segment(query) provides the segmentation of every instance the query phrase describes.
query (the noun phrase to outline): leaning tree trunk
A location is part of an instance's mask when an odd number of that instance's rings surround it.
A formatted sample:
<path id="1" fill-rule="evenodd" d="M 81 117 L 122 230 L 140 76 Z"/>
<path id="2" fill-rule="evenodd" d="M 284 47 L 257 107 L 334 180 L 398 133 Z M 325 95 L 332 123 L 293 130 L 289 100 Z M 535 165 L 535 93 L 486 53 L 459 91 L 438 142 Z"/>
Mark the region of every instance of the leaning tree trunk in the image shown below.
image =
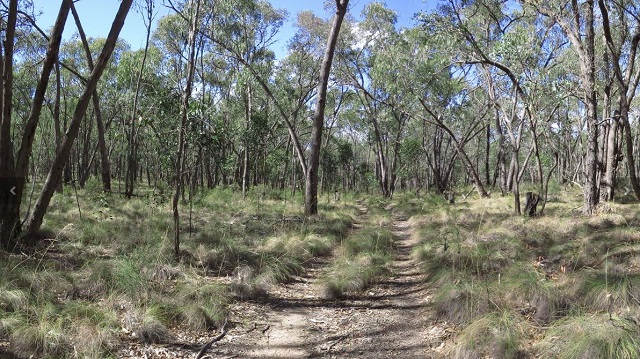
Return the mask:
<path id="1" fill-rule="evenodd" d="M 46 179 L 40 195 L 35 204 L 34 209 L 27 221 L 24 236 L 25 243 L 29 245 L 34 243 L 35 235 L 39 230 L 41 226 L 50 201 L 68 158 L 74 142 L 78 134 L 81 122 L 84 117 L 91 98 L 115 48 L 117 40 L 133 0 L 123 0 L 121 3 L 102 51 L 90 76 L 75 108 L 72 119 L 70 123 L 59 151 L 56 155 L 51 168 Z"/>
<path id="2" fill-rule="evenodd" d="M 336 13 L 328 39 L 327 46 L 320 71 L 320 80 L 318 86 L 318 97 L 312 123 L 312 129 L 310 147 L 310 152 L 305 184 L 305 215 L 316 215 L 318 211 L 318 173 L 320 150 L 324 120 L 324 114 L 326 103 L 328 81 L 334 54 L 341 25 L 346 14 L 348 4 L 349 0 L 336 0 Z"/>
<path id="3" fill-rule="evenodd" d="M 13 152 L 13 144 L 11 138 L 11 123 L 13 75 L 13 47 L 17 10 L 17 1 L 10 1 L 8 20 L 6 25 L 5 54 L 3 72 L 4 84 L 2 102 L 2 120 L 0 128 L 0 177 L 13 177 L 8 191 L 0 193 L 0 244 L 5 248 L 13 248 L 17 244 L 17 238 L 21 231 L 20 214 L 20 207 L 23 190 L 29 166 L 29 161 L 34 138 L 51 72 L 57 60 L 65 22 L 71 5 L 71 0 L 64 0 L 61 5 L 57 18 L 53 28 L 43 66 L 42 73 L 35 90 L 33 102 L 26 122 L 16 163 L 14 163 Z"/>

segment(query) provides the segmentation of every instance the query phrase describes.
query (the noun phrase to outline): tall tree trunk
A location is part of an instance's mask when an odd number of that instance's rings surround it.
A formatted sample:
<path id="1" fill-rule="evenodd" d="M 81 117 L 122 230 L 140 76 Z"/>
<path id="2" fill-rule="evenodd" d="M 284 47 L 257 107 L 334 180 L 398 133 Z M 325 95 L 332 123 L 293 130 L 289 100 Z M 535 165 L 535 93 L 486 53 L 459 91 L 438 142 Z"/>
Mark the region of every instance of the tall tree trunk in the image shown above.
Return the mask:
<path id="1" fill-rule="evenodd" d="M 59 62 L 56 62 L 55 68 L 56 80 L 56 85 L 55 100 L 53 112 L 54 130 L 55 152 L 58 153 L 62 139 L 62 135 L 60 118 L 61 96 L 61 80 L 60 67 Z M 62 182 L 59 181 L 56 187 L 56 192 L 62 193 L 63 189 Z"/>
<path id="2" fill-rule="evenodd" d="M 388 198 L 391 196 L 389 185 L 389 170 L 388 157 L 386 156 L 385 145 L 382 139 L 377 118 L 376 119 L 374 114 L 371 119 L 374 130 L 374 147 L 375 151 L 377 168 L 376 175 L 383 197 Z"/>
<path id="3" fill-rule="evenodd" d="M 136 123 L 141 116 L 138 112 L 138 108 L 143 76 L 147 60 L 150 40 L 152 22 L 154 16 L 153 12 L 154 4 L 153 0 L 145 0 L 146 6 L 146 16 L 145 21 L 146 29 L 145 46 L 143 52 L 143 58 L 137 76 L 133 104 L 131 111 L 130 122 L 130 129 L 128 142 L 127 163 L 125 179 L 125 197 L 132 198 L 136 179 L 136 175 L 138 167 L 138 130 L 136 127 Z"/>
<path id="4" fill-rule="evenodd" d="M 635 95 L 640 79 L 640 73 L 636 68 L 636 57 L 638 46 L 640 43 L 640 21 L 636 18 L 633 34 L 627 37 L 631 42 L 620 42 L 614 40 L 611 31 L 611 24 L 609 18 L 609 11 L 607 5 L 603 0 L 599 0 L 598 3 L 602 17 L 602 26 L 603 34 L 612 60 L 609 64 L 605 59 L 606 70 L 610 65 L 614 72 L 618 85 L 619 98 L 618 102 L 619 112 L 617 117 L 614 113 L 613 121 L 620 122 L 616 125 L 622 127 L 625 143 L 627 164 L 630 182 L 632 186 L 635 196 L 640 200 L 640 185 L 636 171 L 634 155 L 634 142 L 632 137 L 629 119 L 629 106 Z M 627 60 L 621 61 L 620 56 L 628 50 Z M 616 161 L 620 161 L 620 155 L 616 156 L 615 151 L 607 155 L 609 156 L 613 155 Z M 625 5 L 621 4 L 609 3 L 611 5 L 620 7 Z M 615 13 L 620 14 L 625 12 L 619 9 Z M 623 74 L 622 64 L 627 65 Z M 624 51 L 621 48 L 628 46 Z M 609 182 L 604 184 L 609 187 Z M 612 193 L 609 197 L 613 197 Z"/>
<path id="5" fill-rule="evenodd" d="M 305 183 L 305 214 L 308 216 L 317 214 L 318 210 L 318 170 L 319 164 L 320 148 L 324 123 L 324 113 L 325 109 L 328 83 L 331 67 L 339 33 L 344 17 L 346 14 L 349 0 L 336 0 L 336 12 L 328 39 L 327 46 L 322 64 L 320 70 L 320 80 L 318 86 L 318 96 L 313 117 L 309 159 Z"/>
<path id="6" fill-rule="evenodd" d="M 250 145 L 248 137 L 245 137 L 244 151 L 243 156 L 242 181 L 242 191 L 243 197 L 246 196 L 247 191 L 248 187 L 249 177 L 249 145 Z M 245 131 L 248 133 L 250 130 L 251 125 L 252 107 L 252 95 L 251 86 L 247 85 L 245 104 L 245 113 L 246 127 Z"/>
<path id="7" fill-rule="evenodd" d="M 98 91 L 96 90 L 92 96 L 92 101 L 97 128 L 98 146 L 101 162 L 101 177 L 103 185 L 103 192 L 111 192 L 111 179 L 109 158 L 105 138 L 105 128 L 100 107 Z M 71 9 L 85 53 L 87 60 L 89 70 L 93 72 L 94 64 L 90 48 L 78 14 L 74 5 L 72 5 Z"/>
<path id="8" fill-rule="evenodd" d="M 613 201 L 615 193 L 616 176 L 618 164 L 620 157 L 618 142 L 619 128 L 619 111 L 615 111 L 614 116 L 609 121 L 608 135 L 606 141 L 606 165 L 604 175 L 602 182 L 603 187 L 602 190 L 602 199 L 606 201 Z"/>
<path id="9" fill-rule="evenodd" d="M 5 248 L 13 247 L 15 237 L 20 231 L 20 204 L 24 179 L 15 180 L 22 185 L 14 189 L 13 181 L 8 179 L 17 177 L 15 169 L 11 128 L 13 78 L 13 66 L 15 30 L 17 20 L 18 0 L 11 0 L 9 3 L 4 42 L 4 56 L 0 57 L 1 62 L 0 67 L 0 78 L 2 82 L 0 98 L 0 176 L 4 182 L 0 188 L 0 245 Z M 56 58 L 57 51 L 48 52 L 48 57 Z M 63 4 L 60 11 L 62 12 L 66 4 Z M 66 5 L 68 10 L 68 2 Z"/>
<path id="10" fill-rule="evenodd" d="M 1 203 L 8 203 L 0 211 L 5 213 L 0 213 L 0 242 L 5 248 L 12 247 L 17 244 L 16 240 L 21 228 L 19 214 L 21 201 L 24 185 L 28 171 L 31 153 L 36 130 L 44 101 L 44 96 L 47 89 L 51 71 L 57 61 L 62 35 L 71 4 L 71 0 L 64 0 L 61 5 L 50 39 L 41 75 L 35 90 L 34 99 L 25 125 L 21 143 L 15 165 L 13 161 L 13 145 L 9 134 L 5 134 L 5 130 L 10 131 L 11 113 L 13 66 L 13 39 L 15 27 L 15 15 L 11 13 L 17 10 L 17 4 L 10 4 L 8 25 L 5 46 L 4 87 L 2 129 L 1 127 L 0 147 L 2 154 L 0 169 L 1 176 L 14 177 L 15 190 L 9 195 L 13 195 L 10 201 L 4 202 L 5 198 L 0 198 Z M 1 193 L 0 197 L 6 194 Z"/>
<path id="11" fill-rule="evenodd" d="M 133 0 L 123 0 L 121 3 L 102 51 L 88 80 L 85 89 L 79 99 L 74 111 L 73 117 L 70 123 L 59 151 L 56 155 L 55 159 L 46 179 L 40 195 L 35 204 L 34 209 L 27 221 L 24 237 L 27 244 L 32 244 L 36 234 L 39 230 L 56 186 L 59 180 L 68 157 L 74 142 L 79 132 L 81 122 L 85 115 L 89 102 L 106 67 L 116 45 L 117 40 Z M 66 0 L 62 3 L 70 7 L 70 0 Z"/>
<path id="12" fill-rule="evenodd" d="M 486 130 L 485 151 L 485 161 L 484 165 L 485 179 L 485 183 L 487 187 L 491 186 L 490 171 L 490 160 L 491 130 L 491 126 L 489 121 L 486 126 Z"/>
<path id="13" fill-rule="evenodd" d="M 598 135 L 597 106 L 597 99 L 595 75 L 595 38 L 594 15 L 594 0 L 588 0 L 585 2 L 586 8 L 586 14 L 585 21 L 586 35 L 584 39 L 584 57 L 581 62 L 583 87 L 585 92 L 585 98 L 587 105 L 587 151 L 585 157 L 585 173 L 584 198 L 583 213 L 589 215 L 594 211 L 599 201 L 599 185 L 597 182 L 597 167 Z"/>
<path id="14" fill-rule="evenodd" d="M 197 0 L 195 3 L 195 8 L 192 13 L 188 39 L 188 51 L 187 76 L 180 111 L 180 121 L 178 146 L 175 164 L 175 190 L 172 202 L 172 208 L 174 223 L 174 256 L 178 261 L 180 252 L 180 227 L 179 204 L 180 194 L 182 193 L 183 179 L 185 164 L 186 133 L 187 129 L 189 100 L 191 96 L 193 79 L 195 71 L 196 43 L 197 30 L 201 1 Z"/>

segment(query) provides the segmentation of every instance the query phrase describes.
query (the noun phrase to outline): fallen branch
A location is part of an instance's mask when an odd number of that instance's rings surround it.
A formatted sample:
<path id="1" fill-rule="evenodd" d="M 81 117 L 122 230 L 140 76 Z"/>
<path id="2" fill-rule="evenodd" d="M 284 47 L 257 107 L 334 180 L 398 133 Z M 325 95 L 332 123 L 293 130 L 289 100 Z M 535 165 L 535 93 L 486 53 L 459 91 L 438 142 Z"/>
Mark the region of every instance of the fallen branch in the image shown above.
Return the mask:
<path id="1" fill-rule="evenodd" d="M 329 351 L 337 344 L 349 336 L 347 335 L 342 335 L 333 341 L 333 343 L 328 346 L 326 350 Z"/>
<path id="2" fill-rule="evenodd" d="M 263 329 L 261 330 L 262 334 L 264 334 L 270 329 L 270 325 L 268 325 Z"/>
<path id="3" fill-rule="evenodd" d="M 474 186 L 472 186 L 471 190 L 466 194 L 462 194 L 464 200 L 465 200 L 474 192 L 476 187 Z"/>
<path id="4" fill-rule="evenodd" d="M 196 359 L 201 359 L 205 354 L 211 347 L 212 345 L 223 338 L 226 334 L 226 327 L 225 329 L 228 319 L 227 317 L 224 322 L 220 329 L 220 334 L 204 345 L 203 346 L 198 353 L 195 358 Z"/>
<path id="5" fill-rule="evenodd" d="M 257 324 L 255 321 L 253 327 L 245 331 L 247 332 L 244 333 L 249 333 L 257 329 Z"/>

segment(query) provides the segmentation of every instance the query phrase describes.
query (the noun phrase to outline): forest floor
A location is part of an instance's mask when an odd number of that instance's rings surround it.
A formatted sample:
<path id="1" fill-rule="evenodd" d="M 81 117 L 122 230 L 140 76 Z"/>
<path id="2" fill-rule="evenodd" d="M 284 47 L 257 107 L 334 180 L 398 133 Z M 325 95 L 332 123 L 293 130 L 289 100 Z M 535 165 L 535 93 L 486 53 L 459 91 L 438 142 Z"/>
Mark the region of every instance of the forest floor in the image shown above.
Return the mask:
<path id="1" fill-rule="evenodd" d="M 425 283 L 425 274 L 420 271 L 420 264 L 410 255 L 417 244 L 409 220 L 405 217 L 394 215 L 391 228 L 395 238 L 393 260 L 389 266 L 390 274 L 359 295 L 352 295 L 337 299 L 326 299 L 319 278 L 331 261 L 332 257 L 317 257 L 312 259 L 304 273 L 290 281 L 271 288 L 266 298 L 250 301 L 239 301 L 233 304 L 230 311 L 230 323 L 226 336 L 212 347 L 208 354 L 213 358 L 376 358 L 429 358 L 438 357 L 450 332 L 445 322 L 437 322 L 433 310 L 427 305 L 432 297 L 432 290 Z M 122 350 L 118 357 L 172 358 L 192 358 L 199 345 L 177 347 L 146 345 L 132 343 L 132 347 Z M 359 221 L 367 217 L 367 208 L 359 204 Z M 194 336 L 186 333 L 178 337 L 190 338 Z M 358 231 L 360 226 L 357 222 L 352 230 Z M 199 338 L 201 344 L 208 338 Z"/>
<path id="2" fill-rule="evenodd" d="M 106 204 L 91 194 L 82 197 L 83 215 L 76 209 L 77 197 L 58 196 L 48 224 L 52 235 L 31 253 L 0 253 L 0 359 L 47 358 L 194 358 L 203 345 L 218 335 L 218 326 L 227 319 L 226 335 L 212 346 L 204 358 L 552 358 L 640 358 L 640 209 L 637 200 L 622 198 L 619 202 L 602 204 L 596 214 L 588 217 L 580 215 L 579 189 L 557 189 L 540 217 L 513 215 L 513 196 L 485 199 L 466 198 L 451 205 L 435 194 L 417 198 L 408 194 L 387 202 L 375 197 L 325 202 L 318 218 L 304 218 L 298 202 L 275 199 L 243 199 L 229 190 L 214 190 L 195 203 L 193 224 L 184 224 L 185 239 L 179 262 L 173 257 L 169 206 L 143 199 L 106 198 Z"/>

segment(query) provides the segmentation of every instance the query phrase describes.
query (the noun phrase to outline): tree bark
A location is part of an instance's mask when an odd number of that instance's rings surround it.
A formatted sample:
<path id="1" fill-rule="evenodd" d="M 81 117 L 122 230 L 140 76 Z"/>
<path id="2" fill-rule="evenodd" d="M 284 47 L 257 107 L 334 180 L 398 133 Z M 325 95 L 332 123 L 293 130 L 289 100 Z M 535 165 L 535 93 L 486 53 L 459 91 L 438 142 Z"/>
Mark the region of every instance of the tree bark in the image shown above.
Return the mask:
<path id="1" fill-rule="evenodd" d="M 612 61 L 604 66 L 611 66 L 619 87 L 618 92 L 619 96 L 618 103 L 619 114 L 615 115 L 613 121 L 619 122 L 614 126 L 621 126 L 623 130 L 626 150 L 626 155 L 629 177 L 635 196 L 640 200 L 640 185 L 636 171 L 634 155 L 634 147 L 629 120 L 629 105 L 635 95 L 640 79 L 640 72 L 636 70 L 636 57 L 638 46 L 640 42 L 640 21 L 636 19 L 635 28 L 628 44 L 628 49 L 629 53 L 626 61 L 621 61 L 622 48 L 626 46 L 626 42 L 617 45 L 613 38 L 611 32 L 611 24 L 609 18 L 609 12 L 604 0 L 598 0 L 598 4 L 602 15 L 602 27 L 609 53 L 612 57 Z M 610 177 L 605 177 L 606 194 L 605 199 L 609 198 L 613 199 L 613 194 L 609 194 L 609 183 Z M 615 165 L 617 165 L 617 161 L 621 160 L 621 154 L 615 155 L 615 148 L 614 151 L 608 154 L 609 160 L 614 156 Z M 626 64 L 626 70 L 623 72 L 621 65 L 622 63 Z M 615 173 L 613 173 L 613 182 L 610 186 L 615 186 Z M 623 6 L 618 3 L 613 6 Z M 607 162 L 607 172 L 609 169 Z M 611 132 L 609 138 L 611 138 Z"/>
<path id="2" fill-rule="evenodd" d="M 581 62 L 583 88 L 585 92 L 585 98 L 587 105 L 587 150 L 585 158 L 585 175 L 584 196 L 583 213 L 587 215 L 591 215 L 595 209 L 599 201 L 599 186 L 597 182 L 597 160 L 598 142 L 597 99 L 595 75 L 595 39 L 594 16 L 594 0 L 588 0 L 585 2 L 586 8 L 586 14 L 585 21 L 586 35 L 584 39 L 585 52 Z"/>
<path id="3" fill-rule="evenodd" d="M 328 39 L 327 46 L 322 64 L 320 70 L 320 80 L 318 86 L 318 96 L 313 117 L 309 159 L 305 183 L 305 215 L 309 216 L 318 214 L 318 172 L 320 151 L 324 121 L 324 113 L 325 109 L 328 83 L 331 67 L 339 33 L 343 20 L 346 14 L 349 0 L 336 0 L 336 12 Z"/>
<path id="4" fill-rule="evenodd" d="M 153 0 L 145 0 L 146 8 L 146 16 L 145 23 L 146 27 L 145 46 L 143 52 L 143 58 L 137 76 L 133 103 L 131 111 L 130 124 L 130 129 L 128 142 L 127 163 L 125 178 L 125 198 L 132 198 L 135 185 L 138 166 L 138 130 L 135 125 L 140 117 L 138 113 L 138 107 L 143 74 L 147 61 L 153 17 Z"/>
<path id="5" fill-rule="evenodd" d="M 39 231 L 45 214 L 70 152 L 79 131 L 81 122 L 86 112 L 89 102 L 106 67 L 116 45 L 117 40 L 133 0 L 123 0 L 121 3 L 102 51 L 88 80 L 85 89 L 81 95 L 74 111 L 73 117 L 70 123 L 59 151 L 56 155 L 55 159 L 46 179 L 40 195 L 35 204 L 34 209 L 27 221 L 25 232 L 23 238 L 26 244 L 33 244 L 35 239 L 35 234 Z M 66 0 L 62 3 L 70 7 L 70 0 Z"/>
<path id="6" fill-rule="evenodd" d="M 11 0 L 9 3 L 4 43 L 4 56 L 0 56 L 0 78 L 2 82 L 0 98 L 0 176 L 4 182 L 15 175 L 15 167 L 13 153 L 13 147 L 11 135 L 13 76 L 13 58 L 16 21 L 17 23 L 17 0 Z M 17 191 L 20 195 L 12 198 L 11 188 L 2 188 L 0 195 L 0 245 L 4 248 L 11 249 L 14 245 L 14 239 L 20 231 L 20 207 L 22 188 Z M 24 186 L 24 179 L 19 180 Z"/>
<path id="7" fill-rule="evenodd" d="M 103 192 L 111 192 L 111 174 L 107 146 L 106 148 L 105 133 L 105 128 L 100 107 L 98 91 L 96 90 L 92 96 L 92 101 L 94 112 L 96 119 L 98 143 L 98 148 L 100 153 L 101 165 L 101 175 L 103 186 Z M 89 70 L 93 72 L 94 64 L 90 48 L 82 25 L 78 14 L 73 3 L 71 9 L 72 13 L 80 38 L 81 39 L 87 60 Z"/>
<path id="8" fill-rule="evenodd" d="M 185 162 L 186 133 L 187 129 L 189 100 L 191 96 L 193 79 L 195 71 L 196 41 L 197 30 L 201 1 L 197 0 L 195 4 L 195 9 L 191 17 L 191 21 L 188 39 L 188 51 L 187 76 L 180 111 L 180 121 L 178 146 L 175 164 L 175 190 L 172 201 L 172 208 L 174 223 L 174 256 L 178 261 L 180 253 L 180 230 L 179 199 L 182 191 Z"/>
<path id="9" fill-rule="evenodd" d="M 246 194 L 248 189 L 249 175 L 249 142 L 248 137 L 245 137 L 244 144 L 243 160 L 242 175 L 242 190 L 243 198 Z M 251 126 L 252 108 L 252 92 L 251 85 L 248 83 L 245 95 L 245 117 L 246 125 L 245 130 L 247 134 L 250 130 Z"/>

